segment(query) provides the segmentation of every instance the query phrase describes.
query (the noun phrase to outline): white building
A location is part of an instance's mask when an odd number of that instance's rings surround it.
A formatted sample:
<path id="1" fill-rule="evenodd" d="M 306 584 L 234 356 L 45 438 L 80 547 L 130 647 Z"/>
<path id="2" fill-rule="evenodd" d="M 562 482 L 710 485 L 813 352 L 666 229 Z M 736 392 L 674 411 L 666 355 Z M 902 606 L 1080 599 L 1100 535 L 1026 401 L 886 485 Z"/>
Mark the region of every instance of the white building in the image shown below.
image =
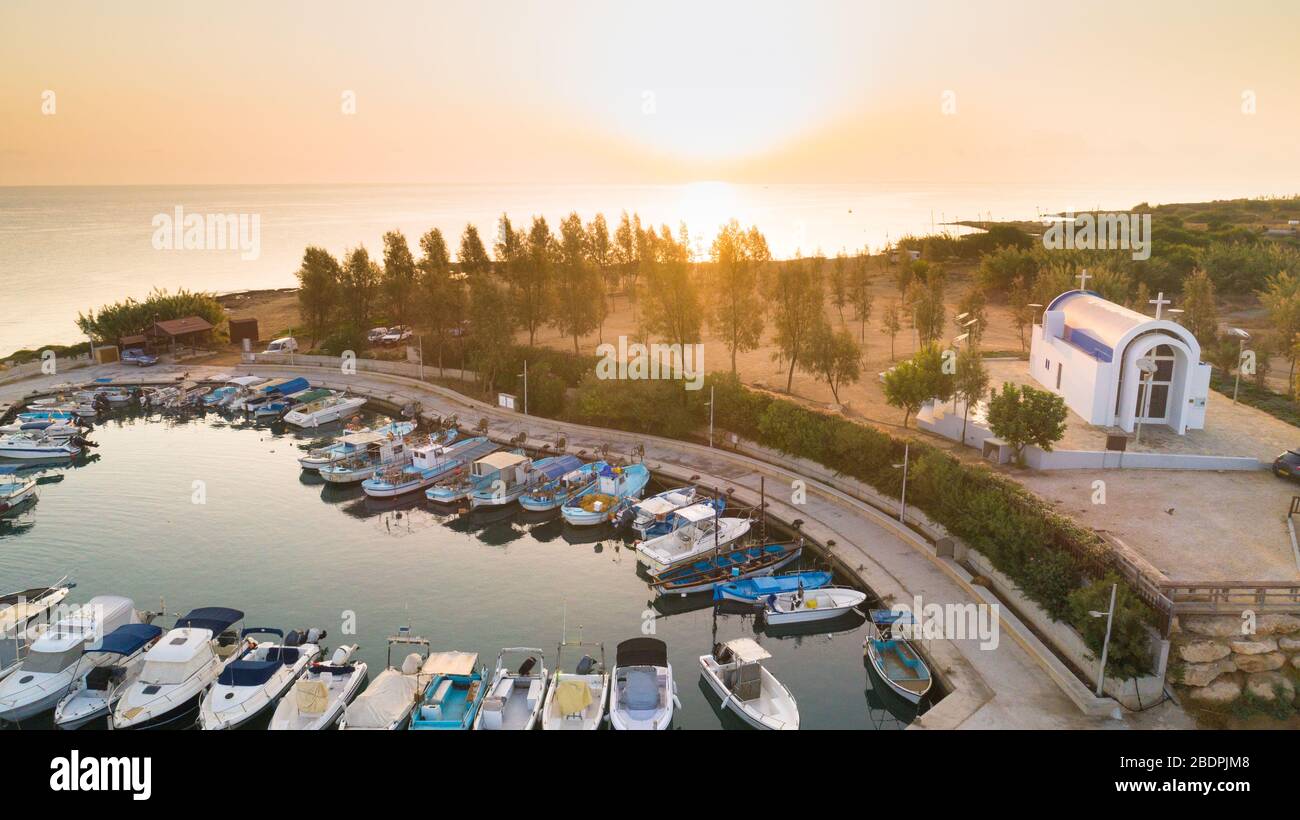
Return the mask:
<path id="1" fill-rule="evenodd" d="M 1189 429 L 1203 429 L 1209 390 L 1210 366 L 1200 361 L 1200 344 L 1185 327 L 1165 319 L 1153 318 L 1108 301 L 1092 291 L 1073 290 L 1056 297 L 1047 307 L 1041 323 L 1033 326 L 1030 366 L 1032 376 L 1049 390 L 1061 396 L 1069 408 L 1093 425 L 1115 427 L 1132 433 L 1146 402 L 1145 392 L 1147 380 L 1137 364 L 1142 357 L 1152 357 L 1156 366 L 1150 382 L 1150 403 L 1142 423 L 1166 425 L 1181 435 Z"/>

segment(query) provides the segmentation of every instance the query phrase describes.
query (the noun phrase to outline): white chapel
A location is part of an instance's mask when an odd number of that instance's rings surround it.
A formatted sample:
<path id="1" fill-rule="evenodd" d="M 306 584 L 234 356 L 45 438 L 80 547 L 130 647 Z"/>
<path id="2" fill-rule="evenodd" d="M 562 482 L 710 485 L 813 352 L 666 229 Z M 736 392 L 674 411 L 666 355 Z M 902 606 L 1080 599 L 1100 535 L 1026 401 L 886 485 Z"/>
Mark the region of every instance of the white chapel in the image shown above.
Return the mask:
<path id="1" fill-rule="evenodd" d="M 1185 327 L 1161 317 L 1164 295 L 1155 300 L 1157 316 L 1153 318 L 1103 298 L 1095 292 L 1079 289 L 1060 294 L 1046 308 L 1041 321 L 1032 328 L 1030 368 L 1034 378 L 1049 390 L 1061 396 L 1068 407 L 1091 424 L 1133 431 L 1136 423 L 1166 425 L 1180 435 L 1204 427 L 1211 367 L 1202 361 L 1199 342 Z"/>

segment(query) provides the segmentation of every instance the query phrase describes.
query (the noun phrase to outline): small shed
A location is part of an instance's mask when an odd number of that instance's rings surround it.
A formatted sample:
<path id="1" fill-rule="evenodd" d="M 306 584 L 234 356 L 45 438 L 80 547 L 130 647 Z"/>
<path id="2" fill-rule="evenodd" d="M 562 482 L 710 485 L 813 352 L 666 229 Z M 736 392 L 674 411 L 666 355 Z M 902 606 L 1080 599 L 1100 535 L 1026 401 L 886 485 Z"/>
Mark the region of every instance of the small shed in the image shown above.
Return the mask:
<path id="1" fill-rule="evenodd" d="M 138 348 L 143 348 L 147 345 L 148 341 L 147 337 L 142 334 L 124 336 L 119 339 L 119 345 L 122 350 Z"/>
<path id="2" fill-rule="evenodd" d="M 168 349 L 174 352 L 177 347 L 197 347 L 205 345 L 211 341 L 211 334 L 214 326 L 204 319 L 197 316 L 181 318 L 156 322 L 146 333 L 151 347 L 155 349 Z"/>
<path id="3" fill-rule="evenodd" d="M 230 318 L 229 327 L 230 343 L 242 346 L 243 339 L 248 339 L 251 344 L 256 344 L 260 341 L 259 334 L 258 320 L 254 318 L 238 319 Z"/>

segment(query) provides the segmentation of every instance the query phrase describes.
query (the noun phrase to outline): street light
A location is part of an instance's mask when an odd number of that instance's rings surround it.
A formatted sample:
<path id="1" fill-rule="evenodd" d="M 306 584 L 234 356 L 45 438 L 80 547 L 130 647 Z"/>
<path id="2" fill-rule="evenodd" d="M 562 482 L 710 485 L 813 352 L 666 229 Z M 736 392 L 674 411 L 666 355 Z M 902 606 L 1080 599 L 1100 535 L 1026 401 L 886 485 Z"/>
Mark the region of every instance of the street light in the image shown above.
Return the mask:
<path id="1" fill-rule="evenodd" d="M 1250 339 L 1249 333 L 1243 329 L 1234 327 L 1229 327 L 1229 333 L 1239 338 L 1239 354 L 1237 362 L 1236 377 L 1234 386 L 1233 403 L 1235 407 L 1237 401 L 1242 365 L 1242 361 L 1244 357 L 1244 343 Z"/>
<path id="2" fill-rule="evenodd" d="M 710 400 L 706 403 L 709 408 L 709 428 L 708 445 L 711 449 L 713 446 L 714 414 L 714 393 L 715 387 L 710 384 Z"/>
<path id="3" fill-rule="evenodd" d="M 522 375 L 523 379 L 523 393 L 524 415 L 528 415 L 528 397 L 527 374 L 527 361 L 524 359 L 523 366 L 523 373 L 518 375 Z"/>
<path id="4" fill-rule="evenodd" d="M 1100 698 L 1103 694 L 1103 687 L 1109 640 L 1111 635 L 1117 590 L 1117 584 L 1113 584 L 1109 608 L 1106 612 L 1094 611 L 1088 611 L 1089 616 L 1095 618 L 1107 617 L 1107 625 L 1097 678 L 1096 695 Z"/>
<path id="5" fill-rule="evenodd" d="M 908 472 L 910 442 L 905 442 L 905 447 L 904 462 L 901 464 L 892 464 L 895 469 L 902 467 L 903 473 L 902 490 L 900 498 L 899 521 L 905 524 L 906 499 L 906 487 Z"/>

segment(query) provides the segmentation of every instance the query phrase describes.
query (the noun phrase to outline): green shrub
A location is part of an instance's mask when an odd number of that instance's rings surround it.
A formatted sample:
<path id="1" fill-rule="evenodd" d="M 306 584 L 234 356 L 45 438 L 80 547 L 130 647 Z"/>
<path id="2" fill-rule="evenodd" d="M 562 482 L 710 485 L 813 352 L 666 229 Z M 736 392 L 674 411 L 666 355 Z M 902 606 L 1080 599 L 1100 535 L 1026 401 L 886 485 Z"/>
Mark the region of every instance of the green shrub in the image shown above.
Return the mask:
<path id="1" fill-rule="evenodd" d="M 323 340 L 319 346 L 320 351 L 326 355 L 333 356 L 341 356 L 344 352 L 349 350 L 359 354 L 366 349 L 368 345 L 366 331 L 351 324 L 344 324 L 339 326 Z"/>
<path id="2" fill-rule="evenodd" d="M 1082 636 L 1089 649 L 1099 658 L 1102 651 L 1108 619 L 1101 617 L 1091 617 L 1089 611 L 1106 612 L 1109 607 L 1112 586 L 1118 584 L 1113 626 L 1107 660 L 1107 673 L 1114 678 L 1127 679 L 1146 673 L 1150 668 L 1150 639 L 1149 634 L 1150 612 L 1118 575 L 1110 571 L 1104 577 L 1069 593 L 1069 621 Z"/>

